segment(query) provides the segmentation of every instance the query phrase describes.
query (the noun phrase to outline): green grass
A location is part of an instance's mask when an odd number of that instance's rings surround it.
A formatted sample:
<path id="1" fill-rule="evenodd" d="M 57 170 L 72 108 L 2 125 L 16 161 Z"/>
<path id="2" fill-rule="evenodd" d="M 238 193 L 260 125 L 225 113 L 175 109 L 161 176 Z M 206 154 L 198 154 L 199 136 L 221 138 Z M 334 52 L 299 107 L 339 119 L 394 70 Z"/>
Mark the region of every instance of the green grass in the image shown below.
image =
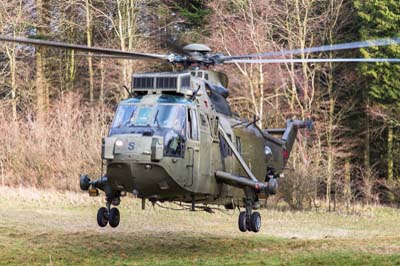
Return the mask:
<path id="1" fill-rule="evenodd" d="M 0 188 L 0 208 L 2 212 L 0 219 L 0 265 L 400 265 L 400 210 L 385 208 L 365 208 L 356 215 L 347 215 L 319 212 L 285 212 L 269 210 L 262 210 L 263 228 L 259 234 L 239 232 L 236 227 L 237 212 L 233 215 L 183 212 L 149 207 L 141 212 L 139 200 L 124 199 L 120 207 L 122 218 L 120 226 L 116 229 L 97 227 L 95 219 L 97 208 L 102 205 L 102 198 L 90 198 L 86 195 L 78 194 Z"/>

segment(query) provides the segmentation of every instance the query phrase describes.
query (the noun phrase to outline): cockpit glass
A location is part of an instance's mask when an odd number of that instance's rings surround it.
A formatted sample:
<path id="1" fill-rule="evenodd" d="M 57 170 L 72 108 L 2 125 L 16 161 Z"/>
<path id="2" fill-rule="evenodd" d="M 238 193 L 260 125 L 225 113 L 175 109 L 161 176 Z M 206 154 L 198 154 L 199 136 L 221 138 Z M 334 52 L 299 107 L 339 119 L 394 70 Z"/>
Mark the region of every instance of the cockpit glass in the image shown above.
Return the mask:
<path id="1" fill-rule="evenodd" d="M 110 130 L 110 136 L 116 134 L 150 134 L 155 134 L 164 137 L 164 156 L 177 157 L 183 157 L 184 155 L 186 139 L 186 117 L 187 111 L 184 105 L 169 104 L 147 105 L 142 105 L 120 105 L 116 113 L 112 127 Z"/>
<path id="2" fill-rule="evenodd" d="M 133 127 L 138 126 L 150 126 L 165 129 L 171 129 L 175 131 L 179 134 L 184 135 L 185 131 L 186 115 L 186 111 L 184 106 L 174 105 L 168 105 L 162 104 L 155 106 L 148 106 L 126 105 L 120 105 L 116 113 L 112 127 L 113 128 Z"/>
<path id="3" fill-rule="evenodd" d="M 149 121 L 148 123 L 152 110 L 152 107 L 140 107 L 135 116 L 132 117 L 131 120 L 130 124 L 136 126 L 144 126 L 149 125 Z"/>
<path id="4" fill-rule="evenodd" d="M 156 114 L 154 118 L 153 124 L 161 128 L 169 128 L 174 130 L 182 134 L 184 133 L 184 127 L 186 119 L 186 115 L 185 108 L 182 106 L 166 105 L 158 105 Z"/>
<path id="5" fill-rule="evenodd" d="M 131 117 L 133 117 L 136 109 L 138 107 L 135 105 L 120 105 L 116 113 L 112 126 L 114 128 L 118 128 L 123 127 L 129 124 Z"/>

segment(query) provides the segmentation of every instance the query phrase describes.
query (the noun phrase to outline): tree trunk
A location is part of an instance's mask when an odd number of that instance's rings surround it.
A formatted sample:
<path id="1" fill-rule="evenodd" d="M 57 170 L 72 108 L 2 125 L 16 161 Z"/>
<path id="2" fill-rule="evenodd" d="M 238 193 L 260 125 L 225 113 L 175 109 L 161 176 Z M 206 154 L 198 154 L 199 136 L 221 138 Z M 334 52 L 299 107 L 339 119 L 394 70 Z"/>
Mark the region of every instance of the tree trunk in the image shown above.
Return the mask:
<path id="1" fill-rule="evenodd" d="M 47 108 L 45 99 L 46 97 L 46 91 L 45 87 L 47 86 L 47 83 L 44 71 L 44 62 L 43 58 L 44 48 L 42 47 L 37 47 L 36 52 L 36 80 L 35 84 L 36 88 L 36 98 L 37 112 L 37 116 L 39 121 L 42 120 Z"/>
<path id="2" fill-rule="evenodd" d="M 85 0 L 86 8 L 86 28 L 87 46 L 91 47 L 92 45 L 92 22 L 91 5 L 91 1 L 89 0 Z M 88 63 L 89 81 L 89 98 L 90 102 L 94 102 L 94 77 L 93 62 L 92 53 L 89 53 L 87 59 Z"/>
<path id="3" fill-rule="evenodd" d="M 103 105 L 104 103 L 104 91 L 105 77 L 105 73 L 104 60 L 102 59 L 100 59 L 100 73 L 101 77 L 100 90 L 99 99 L 101 104 Z"/>
<path id="4" fill-rule="evenodd" d="M 42 120 L 45 114 L 48 107 L 49 90 L 45 72 L 46 59 L 46 48 L 42 47 L 36 47 L 36 79 L 35 83 L 36 87 L 36 95 L 37 115 L 38 121 Z M 48 19 L 47 15 L 49 6 L 48 0 L 36 0 L 36 8 L 38 20 L 37 23 L 37 36 L 43 36 L 47 34 L 48 28 Z"/>
<path id="5" fill-rule="evenodd" d="M 348 157 L 346 158 L 345 159 L 345 164 L 344 168 L 345 172 L 344 177 L 344 194 L 345 200 L 347 213 L 349 210 L 349 209 L 351 201 L 351 169 L 350 158 Z"/>
<path id="6" fill-rule="evenodd" d="M 387 138 L 388 144 L 387 149 L 387 158 L 388 156 L 387 163 L 387 167 L 388 177 L 387 175 L 388 180 L 393 180 L 393 136 L 393 127 L 390 123 L 388 126 L 388 134 Z"/>
<path id="7" fill-rule="evenodd" d="M 365 178 L 369 181 L 371 177 L 371 173 L 370 156 L 370 122 L 369 117 L 367 112 L 366 111 L 365 121 L 365 125 L 364 146 L 364 162 L 365 174 Z M 369 107 L 369 99 L 367 93 L 368 92 L 364 92 L 364 96 L 366 104 L 366 109 L 370 108 Z"/>
<path id="8" fill-rule="evenodd" d="M 15 122 L 17 119 L 17 101 L 16 97 L 17 93 L 16 72 L 16 65 L 15 48 L 9 48 L 7 47 L 6 49 L 10 64 L 11 86 L 11 97 L 12 113 L 12 117 Z"/>
<path id="9" fill-rule="evenodd" d="M 120 48 L 122 51 L 126 51 L 126 28 L 124 22 L 126 22 L 127 16 L 126 4 L 124 0 L 117 0 L 118 21 L 118 33 L 120 41 Z M 126 85 L 127 83 L 128 64 L 127 60 L 121 60 L 122 70 L 122 74 L 123 84 Z M 122 97 L 125 98 L 127 97 L 127 94 L 125 90 L 122 90 Z"/>
<path id="10" fill-rule="evenodd" d="M 67 52 L 67 61 L 66 74 L 65 72 L 66 78 L 66 89 L 68 90 L 72 90 L 74 86 L 75 77 L 76 73 L 75 58 L 75 51 L 73 50 Z"/>

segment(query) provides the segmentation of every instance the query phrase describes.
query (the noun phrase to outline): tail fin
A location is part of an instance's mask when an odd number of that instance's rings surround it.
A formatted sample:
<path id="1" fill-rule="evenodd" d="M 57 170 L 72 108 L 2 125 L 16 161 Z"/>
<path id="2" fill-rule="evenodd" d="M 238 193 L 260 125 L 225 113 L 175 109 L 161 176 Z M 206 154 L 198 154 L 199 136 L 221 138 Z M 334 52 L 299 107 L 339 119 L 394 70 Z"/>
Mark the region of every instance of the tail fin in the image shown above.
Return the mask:
<path id="1" fill-rule="evenodd" d="M 277 172 L 281 172 L 286 164 L 287 162 L 297 136 L 298 129 L 307 127 L 309 129 L 309 121 L 293 120 L 286 120 L 286 128 L 278 129 L 267 129 L 263 131 L 267 144 L 273 151 L 274 155 L 272 161 L 268 162 L 268 166 L 272 169 Z M 278 137 L 272 135 L 277 135 L 281 137 Z"/>
<path id="2" fill-rule="evenodd" d="M 297 136 L 298 129 L 307 127 L 306 126 L 306 122 L 299 120 L 287 120 L 286 123 L 286 128 L 283 134 L 281 139 L 285 142 L 285 145 L 286 151 L 291 152 L 292 148 Z"/>

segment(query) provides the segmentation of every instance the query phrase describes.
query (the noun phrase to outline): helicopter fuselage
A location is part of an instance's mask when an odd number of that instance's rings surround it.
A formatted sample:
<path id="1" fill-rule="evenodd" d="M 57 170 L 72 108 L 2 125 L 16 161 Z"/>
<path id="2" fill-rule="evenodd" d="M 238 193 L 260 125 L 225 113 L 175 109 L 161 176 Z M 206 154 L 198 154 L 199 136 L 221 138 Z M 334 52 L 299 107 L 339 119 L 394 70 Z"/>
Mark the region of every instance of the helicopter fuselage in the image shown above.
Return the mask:
<path id="1" fill-rule="evenodd" d="M 129 192 L 142 199 L 142 209 L 147 198 L 151 203 L 170 201 L 191 203 L 191 209 L 195 210 L 196 204 L 201 204 L 204 210 L 209 209 L 208 204 L 224 205 L 226 209 L 245 206 L 245 211 L 239 215 L 239 227 L 242 232 L 247 230 L 258 232 L 261 225 L 260 213 L 251 211 L 265 204 L 267 196 L 275 194 L 277 187 L 277 178 L 281 175 L 296 137 L 298 128 L 304 127 L 304 122 L 296 120 L 288 120 L 285 129 L 262 130 L 256 124 L 257 120 L 249 121 L 241 119 L 232 113 L 227 98 L 230 94 L 226 88 L 228 80 L 224 74 L 212 71 L 195 70 L 182 72 L 137 74 L 133 76 L 131 98 L 120 102 L 107 137 L 103 138 L 102 147 L 102 158 L 107 170 L 102 177 L 93 181 L 86 175 L 81 175 L 80 184 L 82 190 L 89 190 L 89 195 L 98 196 L 98 189 L 105 191 L 107 208 L 100 208 L 98 212 L 98 224 L 103 227 L 109 222 L 113 228 L 119 224 L 119 210 L 110 206 L 119 205 L 121 196 Z M 272 134 L 279 134 L 281 138 L 274 138 Z"/>
<path id="2" fill-rule="evenodd" d="M 120 103 L 108 136 L 103 141 L 103 157 L 106 161 L 106 175 L 110 186 L 115 190 L 130 192 L 141 198 L 145 198 L 154 201 L 177 201 L 190 202 L 195 194 L 196 202 L 221 204 L 225 205 L 233 202 L 239 206 L 243 196 L 243 190 L 225 184 L 218 181 L 215 176 L 216 171 L 223 171 L 238 176 L 247 176 L 225 140 L 220 136 L 219 127 L 223 128 L 235 147 L 256 177 L 261 182 L 265 182 L 267 175 L 267 157 L 265 153 L 266 139 L 254 123 L 246 122 L 232 115 L 228 103 L 221 103 L 225 98 L 217 91 L 210 88 L 209 83 L 196 72 L 191 74 L 191 89 L 194 93 L 187 95 L 156 89 L 124 101 Z M 213 101 L 212 94 L 219 94 L 217 102 Z M 219 108 L 225 108 L 224 113 L 217 112 Z M 211 71 L 204 71 L 211 77 Z M 139 83 L 137 78 L 134 82 Z M 166 76 L 171 77 L 172 73 Z"/>

